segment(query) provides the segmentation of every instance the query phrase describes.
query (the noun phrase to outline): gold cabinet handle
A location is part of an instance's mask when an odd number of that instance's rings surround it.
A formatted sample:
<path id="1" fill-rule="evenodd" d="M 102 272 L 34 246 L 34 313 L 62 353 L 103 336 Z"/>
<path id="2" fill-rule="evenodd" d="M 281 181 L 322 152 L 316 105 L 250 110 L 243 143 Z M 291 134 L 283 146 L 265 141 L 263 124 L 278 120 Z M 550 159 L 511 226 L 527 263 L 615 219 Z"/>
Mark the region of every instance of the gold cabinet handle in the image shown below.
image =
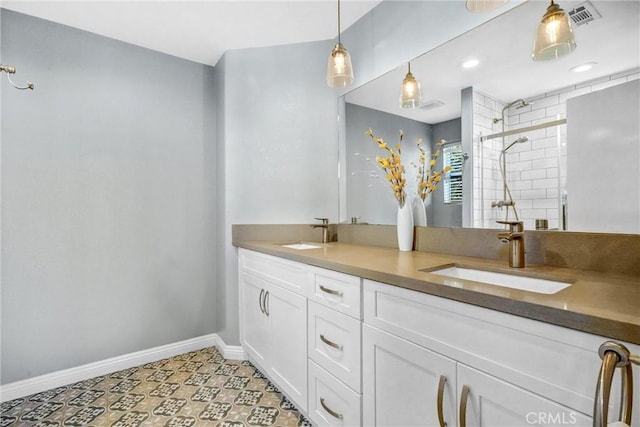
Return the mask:
<path id="1" fill-rule="evenodd" d="M 264 289 L 261 289 L 259 297 L 259 306 L 262 313 L 265 314 L 264 305 L 263 305 Z"/>
<path id="2" fill-rule="evenodd" d="M 611 341 L 607 341 L 600 346 L 598 353 L 602 360 L 602 364 L 600 370 L 597 383 L 594 408 L 593 423 L 593 427 L 603 427 L 607 425 L 608 421 L 608 413 L 611 389 L 612 383 L 616 368 L 620 368 L 622 376 L 621 383 L 621 402 L 619 420 L 627 425 L 631 425 L 633 396 L 632 363 L 640 364 L 636 356 L 632 355 L 624 345 Z"/>
<path id="3" fill-rule="evenodd" d="M 324 287 L 325 286 L 321 285 L 319 287 L 321 291 L 325 292 L 326 293 L 338 296 L 343 296 L 343 292 L 339 291 Z"/>
<path id="4" fill-rule="evenodd" d="M 334 411 L 328 407 L 327 406 L 325 403 L 324 398 L 320 398 L 320 402 L 323 409 L 328 413 L 335 418 L 342 420 L 343 420 L 343 415 Z"/>
<path id="5" fill-rule="evenodd" d="M 469 387 L 465 384 L 462 389 L 460 400 L 460 409 L 459 420 L 460 418 L 459 426 L 462 427 L 466 427 L 466 420 L 467 404 L 469 392 Z"/>
<path id="6" fill-rule="evenodd" d="M 269 300 L 270 292 L 268 291 L 265 292 L 264 301 L 264 308 L 266 316 L 269 317 L 270 313 L 269 312 L 268 305 L 269 307 Z"/>
<path id="7" fill-rule="evenodd" d="M 444 393 L 446 382 L 446 376 L 441 375 L 439 380 L 437 396 L 437 411 L 439 426 L 441 427 L 445 427 L 448 425 L 444 419 L 443 410 L 443 405 Z"/>
<path id="8" fill-rule="evenodd" d="M 334 348 L 339 350 L 343 350 L 343 346 L 339 344 L 337 344 L 332 341 L 328 339 L 322 334 L 320 334 L 320 339 L 326 344 Z"/>

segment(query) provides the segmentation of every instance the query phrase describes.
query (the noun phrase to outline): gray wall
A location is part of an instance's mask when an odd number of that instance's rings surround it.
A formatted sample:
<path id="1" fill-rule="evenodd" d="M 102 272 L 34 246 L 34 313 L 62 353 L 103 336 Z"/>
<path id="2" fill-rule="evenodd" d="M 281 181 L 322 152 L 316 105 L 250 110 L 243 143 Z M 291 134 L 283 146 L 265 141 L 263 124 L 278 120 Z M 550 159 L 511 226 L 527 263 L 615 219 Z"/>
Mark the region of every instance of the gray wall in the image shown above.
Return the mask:
<path id="1" fill-rule="evenodd" d="M 227 344 L 238 344 L 237 252 L 231 243 L 231 225 L 246 223 L 314 223 L 314 217 L 328 217 L 335 223 L 338 213 L 338 202 L 336 97 L 335 91 L 325 85 L 326 60 L 333 44 L 328 41 L 324 41 L 267 48 L 228 51 L 216 66 L 224 81 L 224 112 L 224 129 L 219 144 L 219 152 L 225 155 L 224 173 L 218 184 L 224 186 L 224 198 L 220 200 L 224 222 L 219 222 L 220 239 L 224 239 L 223 247 L 219 246 L 225 258 L 223 280 L 219 285 L 225 299 L 220 299 L 216 309 L 225 313 L 219 332 Z"/>
<path id="2" fill-rule="evenodd" d="M 314 216 L 338 217 L 336 98 L 345 91 L 327 89 L 324 78 L 327 56 L 334 41 L 228 52 L 214 69 L 2 10 L 2 63 L 12 63 L 38 85 L 34 93 L 17 92 L 2 82 L 2 359 L 2 383 L 216 331 L 230 344 L 238 344 L 236 255 L 231 243 L 231 224 L 245 222 L 311 222 Z M 342 35 L 354 59 L 357 86 L 515 6 L 518 0 L 488 14 L 460 14 L 453 2 L 384 2 Z"/>
<path id="3" fill-rule="evenodd" d="M 389 157 L 365 132 L 370 127 L 376 136 L 384 139 L 387 144 L 394 149 L 399 140 L 399 130 L 403 130 L 404 134 L 401 157 L 407 182 L 406 191 L 408 197 L 417 196 L 416 170 L 414 166 L 418 161 L 417 138 L 423 138 L 423 148 L 431 155 L 432 127 L 428 124 L 353 104 L 346 103 L 346 122 L 346 184 L 347 197 L 346 204 L 347 218 L 359 217 L 359 221 L 374 224 L 395 224 L 398 204 L 381 170 L 375 163 L 376 156 Z"/>
<path id="4" fill-rule="evenodd" d="M 2 348 L 2 384 L 111 357 L 216 332 L 215 243 L 216 158 L 215 141 L 216 124 L 215 83 L 212 68 L 2 9 L 2 61 L 17 66 L 16 81 L 33 80 L 37 90 L 30 92 L 12 89 L 2 75 L 1 149 L 2 157 Z"/>

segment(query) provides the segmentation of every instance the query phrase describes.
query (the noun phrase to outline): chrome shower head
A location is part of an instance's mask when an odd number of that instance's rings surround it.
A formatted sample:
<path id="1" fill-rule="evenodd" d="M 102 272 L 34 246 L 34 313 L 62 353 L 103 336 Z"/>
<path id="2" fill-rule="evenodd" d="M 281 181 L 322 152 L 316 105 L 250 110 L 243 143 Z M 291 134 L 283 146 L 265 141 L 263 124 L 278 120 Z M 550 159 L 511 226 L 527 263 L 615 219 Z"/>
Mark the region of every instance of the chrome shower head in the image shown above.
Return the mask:
<path id="1" fill-rule="evenodd" d="M 523 143 L 528 141 L 528 137 L 527 136 L 524 136 L 520 137 L 514 141 L 504 149 L 503 148 L 502 153 L 504 153 L 508 150 L 514 145 L 518 143 Z"/>
<path id="2" fill-rule="evenodd" d="M 517 104 L 516 109 L 520 109 L 533 104 L 533 102 L 531 101 L 527 101 L 523 99 L 518 100 L 520 101 L 518 105 Z"/>

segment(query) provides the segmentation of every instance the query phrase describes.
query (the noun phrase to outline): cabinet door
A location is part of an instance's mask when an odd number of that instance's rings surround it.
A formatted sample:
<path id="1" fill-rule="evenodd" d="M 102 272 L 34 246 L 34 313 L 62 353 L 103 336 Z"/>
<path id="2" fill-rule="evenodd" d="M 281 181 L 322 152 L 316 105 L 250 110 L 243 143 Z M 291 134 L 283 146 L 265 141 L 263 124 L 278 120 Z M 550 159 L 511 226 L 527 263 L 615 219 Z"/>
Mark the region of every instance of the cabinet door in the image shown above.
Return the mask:
<path id="1" fill-rule="evenodd" d="M 449 427 L 456 426 L 456 363 L 452 360 L 439 355 L 419 346 L 365 324 L 363 330 L 363 425 L 370 426 L 439 426 L 437 405 L 439 385 L 441 376 L 446 378 L 442 392 L 442 408 L 444 420 Z"/>
<path id="2" fill-rule="evenodd" d="M 267 282 L 250 274 L 241 272 L 239 277 L 240 283 L 241 342 L 244 348 L 255 363 L 263 369 L 267 369 L 267 360 L 269 356 L 270 341 L 269 320 L 262 308 L 262 302 L 268 286 Z"/>
<path id="3" fill-rule="evenodd" d="M 460 408 L 459 427 L 515 427 L 536 425 L 553 426 L 592 426 L 592 419 L 587 416 L 496 378 L 462 364 L 458 364 L 457 380 L 458 384 L 458 395 Z M 466 385 L 469 394 L 464 396 L 463 389 Z"/>
<path id="4" fill-rule="evenodd" d="M 284 393 L 290 397 L 299 408 L 306 412 L 307 405 L 307 301 L 305 297 L 296 294 L 275 286 L 270 286 L 265 303 L 271 326 L 271 342 L 272 348 L 271 357 L 271 373 L 274 380 Z"/>

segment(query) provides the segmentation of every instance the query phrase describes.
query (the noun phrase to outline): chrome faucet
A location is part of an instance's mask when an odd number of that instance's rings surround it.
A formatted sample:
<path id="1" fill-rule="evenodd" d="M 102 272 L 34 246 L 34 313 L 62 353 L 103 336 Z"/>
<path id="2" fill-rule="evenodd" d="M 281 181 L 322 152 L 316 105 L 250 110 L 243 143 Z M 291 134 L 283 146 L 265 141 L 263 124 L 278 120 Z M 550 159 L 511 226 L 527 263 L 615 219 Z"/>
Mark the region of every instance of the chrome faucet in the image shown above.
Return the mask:
<path id="1" fill-rule="evenodd" d="M 314 219 L 322 221 L 322 224 L 320 224 L 312 225 L 312 228 L 323 228 L 322 243 L 328 243 L 330 239 L 329 236 L 329 219 L 327 218 L 316 218 Z"/>
<path id="2" fill-rule="evenodd" d="M 521 221 L 496 221 L 499 223 L 509 225 L 509 231 L 499 233 L 497 237 L 504 243 L 509 243 L 509 267 L 516 268 L 525 268 L 525 260 L 524 256 L 525 252 L 523 222 Z"/>

